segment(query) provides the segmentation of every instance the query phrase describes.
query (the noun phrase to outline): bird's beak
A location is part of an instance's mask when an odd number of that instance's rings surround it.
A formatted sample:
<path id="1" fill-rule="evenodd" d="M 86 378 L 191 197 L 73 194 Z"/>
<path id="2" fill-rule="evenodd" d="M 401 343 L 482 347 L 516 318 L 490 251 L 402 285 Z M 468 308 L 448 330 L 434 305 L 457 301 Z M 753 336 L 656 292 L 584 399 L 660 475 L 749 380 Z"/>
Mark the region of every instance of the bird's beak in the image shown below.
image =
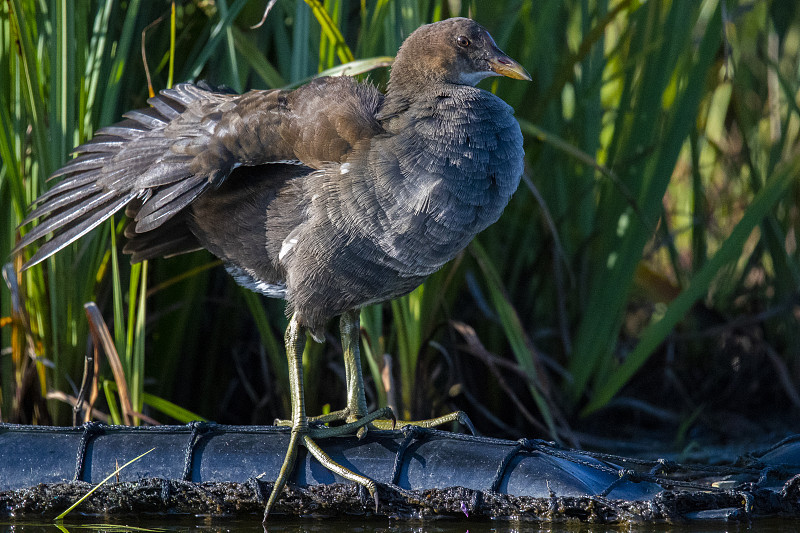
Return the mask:
<path id="1" fill-rule="evenodd" d="M 492 70 L 499 75 L 521 80 L 532 81 L 531 76 L 521 64 L 502 53 L 498 51 L 498 54 L 488 60 L 489 63 Z"/>

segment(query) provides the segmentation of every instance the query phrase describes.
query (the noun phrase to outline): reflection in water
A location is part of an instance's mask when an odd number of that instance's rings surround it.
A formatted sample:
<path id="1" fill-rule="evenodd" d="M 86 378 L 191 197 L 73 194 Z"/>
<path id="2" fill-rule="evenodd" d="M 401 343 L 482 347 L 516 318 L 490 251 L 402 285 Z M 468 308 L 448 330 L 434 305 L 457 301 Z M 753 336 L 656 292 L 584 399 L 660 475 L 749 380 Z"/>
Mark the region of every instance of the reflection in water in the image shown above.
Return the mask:
<path id="1" fill-rule="evenodd" d="M 742 532 L 775 533 L 793 533 L 799 529 L 796 521 L 756 521 L 750 524 L 729 523 L 647 524 L 600 525 L 524 523 L 460 520 L 449 520 L 418 522 L 402 522 L 378 519 L 284 519 L 276 517 L 263 529 L 258 518 L 254 517 L 252 521 L 196 518 L 192 519 L 178 518 L 162 520 L 119 520 L 111 523 L 83 522 L 70 522 L 63 524 L 26 522 L 22 523 L 0 523 L 0 533 L 10 532 L 19 533 L 139 533 L 152 532 L 177 533 L 187 531 L 202 533 L 298 533 L 304 532 L 363 533 L 545 533 L 735 533 Z"/>

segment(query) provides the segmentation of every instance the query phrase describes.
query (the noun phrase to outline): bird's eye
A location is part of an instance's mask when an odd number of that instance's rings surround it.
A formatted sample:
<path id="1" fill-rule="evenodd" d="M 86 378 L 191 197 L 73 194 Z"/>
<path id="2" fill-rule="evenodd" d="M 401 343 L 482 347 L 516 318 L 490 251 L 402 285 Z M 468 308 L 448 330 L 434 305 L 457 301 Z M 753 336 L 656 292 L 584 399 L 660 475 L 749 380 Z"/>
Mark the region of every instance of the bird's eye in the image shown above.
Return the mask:
<path id="1" fill-rule="evenodd" d="M 468 47 L 470 44 L 470 40 L 466 37 L 462 35 L 462 36 L 457 37 L 456 41 L 459 46 L 464 47 Z"/>

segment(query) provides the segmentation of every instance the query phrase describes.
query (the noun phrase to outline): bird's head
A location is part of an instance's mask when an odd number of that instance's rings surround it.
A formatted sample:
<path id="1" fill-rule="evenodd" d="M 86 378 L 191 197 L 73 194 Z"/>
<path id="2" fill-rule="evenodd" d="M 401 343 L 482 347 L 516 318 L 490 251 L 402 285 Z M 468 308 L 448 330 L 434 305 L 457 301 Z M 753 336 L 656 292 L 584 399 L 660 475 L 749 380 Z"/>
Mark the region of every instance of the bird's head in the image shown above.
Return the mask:
<path id="1" fill-rule="evenodd" d="M 473 86 L 486 77 L 501 76 L 530 81 L 531 77 L 523 67 L 500 50 L 487 30 L 473 20 L 465 18 L 453 18 L 422 26 L 409 35 L 401 47 L 392 68 L 390 86 L 401 84 L 405 85 L 428 84 L 439 82 Z"/>

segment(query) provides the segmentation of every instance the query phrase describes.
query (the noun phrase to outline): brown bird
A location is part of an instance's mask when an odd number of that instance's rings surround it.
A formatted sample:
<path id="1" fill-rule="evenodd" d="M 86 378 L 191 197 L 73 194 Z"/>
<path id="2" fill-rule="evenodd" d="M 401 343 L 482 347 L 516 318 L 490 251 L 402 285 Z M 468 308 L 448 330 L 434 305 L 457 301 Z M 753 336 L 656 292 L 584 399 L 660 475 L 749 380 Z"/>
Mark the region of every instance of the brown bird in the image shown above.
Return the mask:
<path id="1" fill-rule="evenodd" d="M 394 61 L 386 94 L 348 77 L 322 77 L 294 90 L 253 91 L 240 95 L 215 91 L 204 85 L 181 84 L 149 100 L 150 108 L 125 113 L 123 121 L 97 131 L 94 138 L 73 151 L 79 155 L 53 174 L 63 180 L 38 198 L 21 227 L 37 220 L 14 251 L 19 251 L 52 233 L 25 265 L 35 265 L 87 233 L 123 207 L 132 221 L 125 233 L 129 240 L 124 249 L 135 262 L 204 248 L 219 257 L 239 284 L 268 296 L 286 299 L 290 320 L 285 339 L 289 368 L 292 410 L 290 446 L 266 507 L 265 519 L 293 468 L 298 445 L 302 444 L 327 468 L 366 487 L 377 501 L 376 483 L 333 462 L 312 439 L 394 425 L 388 408 L 367 414 L 358 343 L 360 307 L 406 295 L 461 251 L 479 232 L 497 220 L 517 187 L 523 168 L 522 136 L 511 107 L 494 95 L 473 86 L 489 75 L 531 80 L 524 68 L 501 51 L 485 28 L 470 19 L 454 18 L 420 27 L 405 40 Z M 305 413 L 301 359 L 307 332 L 321 343 L 325 323 L 339 315 L 347 383 L 347 408 L 329 415 L 309 419 Z M 439 419 L 415 422 L 425 426 L 463 418 L 458 412 Z M 334 428 L 320 424 L 333 421 L 345 422 Z"/>

